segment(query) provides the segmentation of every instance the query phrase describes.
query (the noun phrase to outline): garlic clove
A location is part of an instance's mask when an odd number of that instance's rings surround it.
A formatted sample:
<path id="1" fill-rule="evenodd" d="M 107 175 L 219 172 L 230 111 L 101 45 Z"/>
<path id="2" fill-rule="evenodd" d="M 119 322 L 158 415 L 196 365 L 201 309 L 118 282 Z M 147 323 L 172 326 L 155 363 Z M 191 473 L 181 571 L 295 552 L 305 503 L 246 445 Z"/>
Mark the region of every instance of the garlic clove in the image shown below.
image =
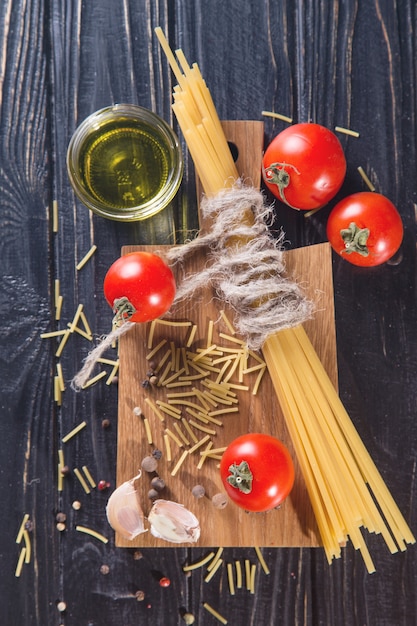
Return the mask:
<path id="1" fill-rule="evenodd" d="M 125 539 L 132 540 L 138 535 L 146 531 L 144 524 L 144 515 L 140 504 L 137 490 L 135 486 L 136 479 L 140 477 L 140 474 L 130 480 L 125 482 L 116 489 L 111 495 L 107 503 L 106 512 L 108 521 L 112 528 L 121 535 Z"/>
<path id="2" fill-rule="evenodd" d="M 194 543 L 199 539 L 200 533 L 200 528 L 198 519 L 187 509 L 181 504 L 171 501 L 159 499 L 155 501 L 148 516 L 148 521 L 151 525 L 151 532 L 155 537 L 160 538 L 173 543 Z"/>

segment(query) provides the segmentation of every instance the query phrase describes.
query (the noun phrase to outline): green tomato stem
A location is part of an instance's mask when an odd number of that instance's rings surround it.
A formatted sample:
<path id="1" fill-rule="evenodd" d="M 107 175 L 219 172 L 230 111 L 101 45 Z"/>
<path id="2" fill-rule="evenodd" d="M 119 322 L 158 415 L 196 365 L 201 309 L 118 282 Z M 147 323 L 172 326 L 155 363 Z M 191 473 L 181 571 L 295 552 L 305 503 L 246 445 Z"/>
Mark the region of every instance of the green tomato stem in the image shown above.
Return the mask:
<path id="1" fill-rule="evenodd" d="M 345 246 L 345 248 L 340 252 L 348 254 L 355 252 L 365 257 L 369 255 L 369 251 L 367 247 L 367 242 L 369 237 L 370 231 L 368 228 L 359 228 L 355 222 L 351 222 L 348 228 L 344 229 L 341 229 L 340 234 Z"/>
<path id="2" fill-rule="evenodd" d="M 247 494 L 251 492 L 252 488 L 253 475 L 249 467 L 249 465 L 246 461 L 242 461 L 239 465 L 233 464 L 229 466 L 228 471 L 232 474 L 227 477 L 227 481 L 232 487 L 239 489 L 243 493 Z"/>
<path id="3" fill-rule="evenodd" d="M 271 163 L 268 167 L 264 168 L 264 179 L 270 184 L 275 184 L 278 189 L 279 195 L 282 201 L 293 209 L 299 210 L 298 208 L 291 205 L 287 200 L 285 194 L 285 190 L 289 185 L 291 181 L 290 174 L 283 168 L 290 168 L 293 170 L 299 175 L 300 173 L 296 167 L 287 163 L 275 162 L 277 163 Z"/>
<path id="4" fill-rule="evenodd" d="M 136 311 L 136 309 L 128 299 L 128 298 L 123 296 L 123 297 L 115 299 L 113 303 L 113 311 L 114 315 L 113 322 L 113 327 L 118 327 L 124 322 L 129 320 L 133 316 Z"/>

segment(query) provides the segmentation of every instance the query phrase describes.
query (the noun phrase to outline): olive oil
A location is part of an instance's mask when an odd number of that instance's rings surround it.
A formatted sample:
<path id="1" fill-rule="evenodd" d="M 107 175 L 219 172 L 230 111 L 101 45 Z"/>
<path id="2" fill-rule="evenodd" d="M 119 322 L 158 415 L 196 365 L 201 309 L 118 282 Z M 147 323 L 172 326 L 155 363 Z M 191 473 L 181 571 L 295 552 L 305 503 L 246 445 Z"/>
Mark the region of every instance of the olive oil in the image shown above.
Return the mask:
<path id="1" fill-rule="evenodd" d="M 80 153 L 80 175 L 85 186 L 89 193 L 103 203 L 114 208 L 131 208 L 148 202 L 157 196 L 164 187 L 168 178 L 170 158 L 168 152 L 149 127 L 132 121 L 127 122 L 123 116 L 92 131 Z"/>
<path id="2" fill-rule="evenodd" d="M 78 128 L 71 139 L 67 155 L 68 174 L 75 191 L 86 206 L 98 214 L 111 219 L 126 221 L 145 219 L 163 209 L 172 199 L 177 191 L 181 181 L 183 168 L 182 156 L 177 137 L 166 122 L 149 110 L 133 105 L 116 105 L 99 111 L 88 117 Z"/>

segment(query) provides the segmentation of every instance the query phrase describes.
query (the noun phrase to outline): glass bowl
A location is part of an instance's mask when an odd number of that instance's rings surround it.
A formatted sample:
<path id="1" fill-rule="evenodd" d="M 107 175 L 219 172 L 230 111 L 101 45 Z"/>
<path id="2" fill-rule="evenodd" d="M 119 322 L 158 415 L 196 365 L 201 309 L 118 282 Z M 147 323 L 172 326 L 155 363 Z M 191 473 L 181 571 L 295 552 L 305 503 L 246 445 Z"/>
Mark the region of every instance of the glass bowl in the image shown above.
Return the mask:
<path id="1" fill-rule="evenodd" d="M 121 221 L 134 221 L 146 219 L 161 211 L 172 201 L 178 190 L 183 174 L 183 163 L 182 152 L 176 134 L 164 120 L 148 109 L 130 104 L 117 104 L 92 113 L 78 126 L 69 143 L 67 154 L 67 168 L 70 181 L 77 196 L 85 205 L 96 214 L 106 218 Z"/>

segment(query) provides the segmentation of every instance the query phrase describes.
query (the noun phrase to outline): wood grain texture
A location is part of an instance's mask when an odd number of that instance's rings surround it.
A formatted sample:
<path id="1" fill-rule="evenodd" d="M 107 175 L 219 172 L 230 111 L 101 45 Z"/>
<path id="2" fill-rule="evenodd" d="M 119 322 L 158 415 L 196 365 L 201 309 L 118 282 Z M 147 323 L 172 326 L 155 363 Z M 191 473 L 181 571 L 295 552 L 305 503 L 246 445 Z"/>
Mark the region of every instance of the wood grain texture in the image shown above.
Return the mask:
<path id="1" fill-rule="evenodd" d="M 94 217 L 75 200 L 66 175 L 65 156 L 69 139 L 78 122 L 99 107 L 123 100 L 151 107 L 177 127 L 170 110 L 173 79 L 152 32 L 155 26 L 162 25 L 173 48 L 182 47 L 188 59 L 198 62 L 223 120 L 262 120 L 261 110 L 271 110 L 291 116 L 295 122 L 312 120 L 329 126 L 342 125 L 360 132 L 358 139 L 340 135 L 348 163 L 348 173 L 339 197 L 365 188 L 356 168 L 361 164 L 377 188 L 397 204 L 405 225 L 404 241 L 398 262 L 365 272 L 333 257 L 333 269 L 340 394 L 365 443 L 411 527 L 416 531 L 416 433 L 417 320 L 415 223 L 416 183 L 416 5 L 412 0 L 281 2 L 270 1 L 104 0 L 60 2 L 5 0 L 0 6 L 0 235 L 1 301 L 5 312 L 1 332 L 0 441 L 3 505 L 0 520 L 0 584 L 1 622 L 9 626 L 116 626 L 127 623 L 181 625 L 180 607 L 193 611 L 197 624 L 216 624 L 201 605 L 206 600 L 232 623 L 274 625 L 414 626 L 417 613 L 416 549 L 390 556 L 378 537 L 367 539 L 376 564 L 377 574 L 367 576 L 360 556 L 348 545 L 341 558 L 329 568 L 320 549 L 264 549 L 271 575 L 258 574 L 255 596 L 243 589 L 230 596 L 224 567 L 209 584 L 204 582 L 205 571 L 197 570 L 185 578 L 181 565 L 204 556 L 205 549 L 143 549 L 143 559 L 135 560 L 132 550 L 116 549 L 111 538 L 106 546 L 77 532 L 74 525 L 81 522 L 105 534 L 109 532 L 104 510 L 109 491 L 84 494 L 72 472 L 61 495 L 56 491 L 56 461 L 62 435 L 85 418 L 88 427 L 67 446 L 65 455 L 71 470 L 86 463 L 95 477 L 115 484 L 117 431 L 117 387 L 101 383 L 77 395 L 68 386 L 92 345 L 80 336 L 72 336 L 60 360 L 67 383 L 61 407 L 52 400 L 56 342 L 38 339 L 41 332 L 65 327 L 82 301 L 96 339 L 110 329 L 111 314 L 100 294 L 105 271 L 124 245 L 169 245 L 183 240 L 198 226 L 193 166 L 186 151 L 185 179 L 175 204 L 158 219 L 139 225 L 114 224 Z M 284 227 L 289 249 L 324 242 L 327 215 L 333 203 L 308 219 L 276 202 L 273 231 Z M 33 553 L 20 578 L 13 576 L 19 551 L 14 539 L 25 511 L 31 514 Z M 55 278 L 60 279 L 64 304 L 61 321 L 54 320 L 53 291 Z M 225 548 L 224 562 L 256 560 L 250 549 Z M 265 144 L 287 124 L 265 118 Z M 98 251 L 81 273 L 74 266 L 94 242 Z M 65 533 L 56 531 L 55 516 L 60 509 L 68 515 Z M 158 586 L 155 569 L 171 576 L 171 586 L 165 590 Z M 58 202 L 59 231 L 52 230 L 52 200 Z M 132 595 L 139 587 L 146 592 L 146 602 L 137 602 Z M 60 599 L 68 603 L 66 612 L 59 615 L 56 604 Z M 70 506 L 76 498 L 84 505 L 78 513 Z M 111 421 L 110 429 L 100 427 L 103 417 Z M 109 565 L 109 575 L 99 573 L 102 564 Z"/>

